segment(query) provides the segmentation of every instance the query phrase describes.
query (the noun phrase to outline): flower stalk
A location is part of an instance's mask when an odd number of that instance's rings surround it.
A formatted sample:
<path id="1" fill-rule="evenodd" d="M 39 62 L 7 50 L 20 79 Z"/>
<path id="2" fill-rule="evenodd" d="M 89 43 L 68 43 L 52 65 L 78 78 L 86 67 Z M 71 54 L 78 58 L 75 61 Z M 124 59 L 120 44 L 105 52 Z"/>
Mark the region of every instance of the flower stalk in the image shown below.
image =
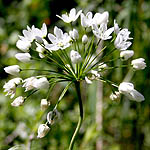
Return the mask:
<path id="1" fill-rule="evenodd" d="M 83 107 L 81 95 L 80 86 L 80 82 L 75 82 L 75 86 L 78 98 L 79 106 L 79 114 L 80 112 L 78 123 L 74 133 L 71 139 L 70 146 L 69 145 L 69 150 L 73 150 L 74 143 L 77 135 L 80 129 L 83 119 Z"/>

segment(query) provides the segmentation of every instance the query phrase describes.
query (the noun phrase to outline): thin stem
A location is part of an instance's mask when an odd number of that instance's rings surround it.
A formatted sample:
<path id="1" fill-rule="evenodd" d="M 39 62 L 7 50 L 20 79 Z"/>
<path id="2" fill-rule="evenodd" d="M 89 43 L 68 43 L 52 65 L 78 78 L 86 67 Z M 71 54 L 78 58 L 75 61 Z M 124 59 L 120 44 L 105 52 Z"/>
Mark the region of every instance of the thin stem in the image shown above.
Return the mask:
<path id="1" fill-rule="evenodd" d="M 75 85 L 76 89 L 79 102 L 79 108 L 80 114 L 77 126 L 75 131 L 73 135 L 70 143 L 69 150 L 73 150 L 73 146 L 74 146 L 75 139 L 78 133 L 82 123 L 83 119 L 83 108 L 81 96 L 80 86 L 80 82 L 75 82 Z"/>

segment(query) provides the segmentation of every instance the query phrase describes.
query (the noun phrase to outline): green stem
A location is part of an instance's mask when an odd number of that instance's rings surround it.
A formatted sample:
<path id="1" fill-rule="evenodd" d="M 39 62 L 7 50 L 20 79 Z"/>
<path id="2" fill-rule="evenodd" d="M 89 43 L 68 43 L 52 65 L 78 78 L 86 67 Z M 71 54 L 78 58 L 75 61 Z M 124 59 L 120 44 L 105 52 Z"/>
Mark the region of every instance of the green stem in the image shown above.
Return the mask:
<path id="1" fill-rule="evenodd" d="M 75 82 L 75 85 L 76 89 L 79 102 L 79 108 L 80 114 L 77 126 L 75 131 L 73 135 L 70 143 L 69 150 L 73 150 L 73 146 L 74 146 L 75 139 L 78 133 L 82 123 L 83 119 L 83 108 L 81 96 L 80 86 L 80 82 Z"/>

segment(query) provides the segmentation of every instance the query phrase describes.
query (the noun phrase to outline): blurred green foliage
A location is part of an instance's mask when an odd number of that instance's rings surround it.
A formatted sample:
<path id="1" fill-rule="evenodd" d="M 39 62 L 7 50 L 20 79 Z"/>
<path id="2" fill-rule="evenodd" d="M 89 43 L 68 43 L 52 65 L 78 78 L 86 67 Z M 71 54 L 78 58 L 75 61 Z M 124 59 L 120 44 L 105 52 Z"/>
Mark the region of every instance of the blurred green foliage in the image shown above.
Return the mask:
<path id="1" fill-rule="evenodd" d="M 6 74 L 3 69 L 6 66 L 16 64 L 19 62 L 14 58 L 14 54 L 18 51 L 15 46 L 18 36 L 24 28 L 28 25 L 30 26 L 34 24 L 39 28 L 44 21 L 46 23 L 51 31 L 53 26 L 58 24 L 62 27 L 62 23 L 55 17 L 55 15 L 65 11 L 69 11 L 72 7 L 82 8 L 85 12 L 90 11 L 97 12 L 109 11 L 110 15 L 110 20 L 109 25 L 113 26 L 113 20 L 116 19 L 120 27 L 128 28 L 131 32 L 133 39 L 132 49 L 136 52 L 134 58 L 143 57 L 146 59 L 147 67 L 144 71 L 137 71 L 136 74 L 131 74 L 128 69 L 116 69 L 115 71 L 106 73 L 109 79 L 118 83 L 124 80 L 124 76 L 128 74 L 127 78 L 132 79 L 132 81 L 136 87 L 145 97 L 145 101 L 141 103 L 132 102 L 123 97 L 121 98 L 120 102 L 115 102 L 110 100 L 111 89 L 106 85 L 103 86 L 103 98 L 102 131 L 97 132 L 96 115 L 96 104 L 97 106 L 96 95 L 97 83 L 93 83 L 93 85 L 88 87 L 84 87 L 83 92 L 84 102 L 85 118 L 76 143 L 74 150 L 96 150 L 96 143 L 100 137 L 103 142 L 103 150 L 150 150 L 150 100 L 149 96 L 150 90 L 150 73 L 149 69 L 150 45 L 150 0 L 122 0 L 93 0 L 76 0 L 72 1 L 46 0 L 42 1 L 38 0 L 0 0 L 0 81 L 0 131 L 0 150 L 6 150 L 16 145 L 15 149 L 26 149 L 31 143 L 31 150 L 66 150 L 76 125 L 78 118 L 78 107 L 76 95 L 74 88 L 70 88 L 66 95 L 59 106 L 60 118 L 51 129 L 51 130 L 45 138 L 32 140 L 31 137 L 33 134 L 37 135 L 36 131 L 39 124 L 43 122 L 46 118 L 46 112 L 42 112 L 40 109 L 40 100 L 48 92 L 44 90 L 30 97 L 28 101 L 22 107 L 16 108 L 10 107 L 11 100 L 4 96 L 2 85 L 12 77 Z M 51 94 L 51 100 L 52 104 L 47 112 L 51 110 L 65 85 L 63 84 L 58 84 Z M 44 67 L 42 63 L 36 62 L 32 65 L 40 68 Z M 30 64 L 25 64 L 21 63 L 21 66 L 28 68 Z M 22 94 L 22 90 L 18 89 L 16 94 Z M 31 76 L 32 72 L 25 74 L 25 77 Z"/>

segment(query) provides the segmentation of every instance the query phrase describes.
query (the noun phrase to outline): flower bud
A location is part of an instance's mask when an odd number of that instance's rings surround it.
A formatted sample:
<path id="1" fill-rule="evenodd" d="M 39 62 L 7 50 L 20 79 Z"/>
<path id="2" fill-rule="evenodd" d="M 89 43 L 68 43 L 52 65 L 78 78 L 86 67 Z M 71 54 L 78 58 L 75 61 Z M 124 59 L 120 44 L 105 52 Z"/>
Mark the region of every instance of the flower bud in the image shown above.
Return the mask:
<path id="1" fill-rule="evenodd" d="M 29 41 L 25 40 L 18 40 L 16 44 L 17 48 L 25 52 L 28 52 L 30 47 L 31 47 L 31 43 Z"/>
<path id="2" fill-rule="evenodd" d="M 40 124 L 40 126 L 38 128 L 38 134 L 37 138 L 42 138 L 49 132 L 50 128 L 45 124 Z"/>
<path id="3" fill-rule="evenodd" d="M 74 30 L 69 32 L 70 37 L 74 39 L 75 40 L 79 38 L 79 35 L 77 30 L 76 29 L 72 29 Z"/>
<path id="4" fill-rule="evenodd" d="M 81 56 L 77 51 L 73 50 L 71 50 L 70 55 L 71 60 L 73 64 L 76 64 L 82 61 L 82 57 Z"/>
<path id="5" fill-rule="evenodd" d="M 98 70 L 101 71 L 109 66 L 106 65 L 108 64 L 102 63 L 100 63 L 98 66 Z"/>
<path id="6" fill-rule="evenodd" d="M 17 107 L 23 104 L 24 100 L 24 97 L 20 96 L 16 98 L 11 104 L 12 106 Z"/>
<path id="7" fill-rule="evenodd" d="M 20 67 L 17 65 L 13 65 L 11 66 L 5 67 L 4 69 L 6 73 L 16 76 L 18 76 L 20 71 Z"/>
<path id="8" fill-rule="evenodd" d="M 83 35 L 82 39 L 82 43 L 85 44 L 88 42 L 88 38 L 87 35 Z"/>
<path id="9" fill-rule="evenodd" d="M 137 58 L 139 59 L 132 60 L 131 65 L 133 65 L 133 68 L 137 70 L 140 70 L 145 69 L 146 65 L 145 61 L 144 63 L 145 59 L 143 58 Z"/>
<path id="10" fill-rule="evenodd" d="M 29 62 L 31 58 L 31 55 L 28 53 L 18 53 L 15 55 L 16 59 L 17 59 L 22 62 Z"/>
<path id="11" fill-rule="evenodd" d="M 50 102 L 47 101 L 47 99 L 42 99 L 41 102 L 41 110 L 45 110 L 50 106 Z"/>
<path id="12" fill-rule="evenodd" d="M 114 20 L 114 31 L 117 35 L 118 34 L 120 30 L 119 26 L 116 22 L 116 20 Z"/>
<path id="13" fill-rule="evenodd" d="M 49 87 L 49 83 L 46 77 L 42 77 L 42 78 L 36 80 L 35 84 L 34 82 L 34 87 L 38 89 L 47 89 Z"/>
<path id="14" fill-rule="evenodd" d="M 125 50 L 120 52 L 120 56 L 122 60 L 122 61 L 126 61 L 127 60 L 134 55 L 134 51 L 132 50 Z"/>

